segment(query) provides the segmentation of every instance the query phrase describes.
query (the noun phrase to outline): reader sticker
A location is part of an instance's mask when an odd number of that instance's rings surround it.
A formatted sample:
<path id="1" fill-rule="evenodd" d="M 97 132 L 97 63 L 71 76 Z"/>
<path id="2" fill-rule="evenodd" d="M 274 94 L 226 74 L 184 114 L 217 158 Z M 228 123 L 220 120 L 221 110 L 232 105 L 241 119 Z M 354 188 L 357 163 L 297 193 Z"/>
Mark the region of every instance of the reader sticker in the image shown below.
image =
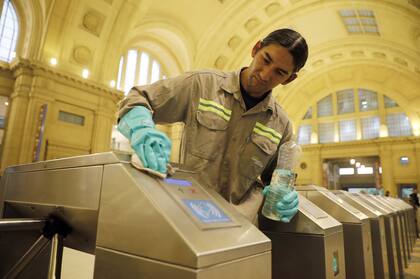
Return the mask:
<path id="1" fill-rule="evenodd" d="M 208 200 L 198 200 L 182 199 L 183 202 L 198 219 L 204 223 L 214 223 L 227 222 L 231 222 L 230 218 L 224 214 L 224 212 L 217 207 L 212 201 Z"/>
<path id="2" fill-rule="evenodd" d="M 165 180 L 164 178 L 164 182 L 170 184 L 172 184 L 178 186 L 182 186 L 187 187 L 192 185 L 192 182 L 186 180 L 170 178 L 166 178 Z"/>

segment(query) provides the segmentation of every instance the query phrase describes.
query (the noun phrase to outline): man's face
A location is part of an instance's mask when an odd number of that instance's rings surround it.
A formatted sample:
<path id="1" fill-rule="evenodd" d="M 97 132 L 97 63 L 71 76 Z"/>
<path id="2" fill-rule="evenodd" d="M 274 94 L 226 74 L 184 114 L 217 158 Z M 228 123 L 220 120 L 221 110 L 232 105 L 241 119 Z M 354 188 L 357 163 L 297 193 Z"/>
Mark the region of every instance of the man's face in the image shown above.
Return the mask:
<path id="1" fill-rule="evenodd" d="M 279 84 L 286 84 L 293 80 L 297 76 L 294 72 L 295 67 L 292 56 L 286 48 L 276 44 L 272 44 L 262 47 L 260 42 L 254 46 L 252 53 L 253 60 L 250 66 L 242 72 L 241 79 L 241 84 L 250 95 L 254 97 L 259 97 L 271 90 Z"/>

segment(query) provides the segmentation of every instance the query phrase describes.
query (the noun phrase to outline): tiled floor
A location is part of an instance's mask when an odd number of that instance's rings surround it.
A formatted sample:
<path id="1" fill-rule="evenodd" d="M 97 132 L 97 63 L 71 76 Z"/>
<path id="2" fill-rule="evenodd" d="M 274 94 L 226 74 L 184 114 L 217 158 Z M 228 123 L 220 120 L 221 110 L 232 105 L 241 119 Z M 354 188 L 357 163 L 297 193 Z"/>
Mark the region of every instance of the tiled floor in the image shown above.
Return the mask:
<path id="1" fill-rule="evenodd" d="M 415 246 L 411 255 L 411 262 L 410 262 L 408 267 L 405 271 L 405 279 L 420 279 L 420 239 L 418 238 Z"/>

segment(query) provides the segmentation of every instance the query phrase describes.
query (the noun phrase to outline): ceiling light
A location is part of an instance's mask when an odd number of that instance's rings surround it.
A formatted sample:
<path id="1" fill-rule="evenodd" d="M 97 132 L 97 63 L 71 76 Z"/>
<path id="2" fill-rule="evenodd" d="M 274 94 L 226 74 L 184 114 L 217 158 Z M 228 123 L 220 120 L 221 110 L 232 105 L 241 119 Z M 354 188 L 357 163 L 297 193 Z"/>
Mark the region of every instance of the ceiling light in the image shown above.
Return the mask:
<path id="1" fill-rule="evenodd" d="M 9 102 L 7 101 L 3 104 L 6 106 L 10 105 L 9 104 Z"/>
<path id="2" fill-rule="evenodd" d="M 358 169 L 361 165 L 361 163 L 360 162 L 356 162 L 355 164 Z"/>
<path id="3" fill-rule="evenodd" d="M 86 79 L 88 78 L 89 74 L 89 70 L 87 69 L 83 69 L 82 73 L 82 77 Z"/>
<path id="4" fill-rule="evenodd" d="M 54 66 L 58 64 L 56 63 L 58 63 L 57 58 L 53 57 L 50 59 L 50 64 Z"/>
<path id="5" fill-rule="evenodd" d="M 353 165 L 355 164 L 355 159 L 350 159 L 350 164 Z"/>
<path id="6" fill-rule="evenodd" d="M 115 88 L 116 83 L 115 80 L 111 80 L 110 82 L 110 86 L 111 88 Z"/>

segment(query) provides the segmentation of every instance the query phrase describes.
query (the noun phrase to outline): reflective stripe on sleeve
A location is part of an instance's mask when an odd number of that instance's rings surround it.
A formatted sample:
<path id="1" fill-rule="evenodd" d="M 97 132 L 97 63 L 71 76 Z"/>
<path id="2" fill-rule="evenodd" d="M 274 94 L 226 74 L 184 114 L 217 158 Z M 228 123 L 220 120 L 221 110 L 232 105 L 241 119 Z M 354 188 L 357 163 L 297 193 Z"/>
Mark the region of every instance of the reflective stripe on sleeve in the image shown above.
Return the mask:
<path id="1" fill-rule="evenodd" d="M 224 120 L 229 121 L 230 119 L 231 114 L 231 110 L 228 109 L 217 103 L 213 101 L 200 98 L 198 109 L 199 110 L 212 112 L 223 118 Z"/>
<path id="2" fill-rule="evenodd" d="M 279 144 L 282 137 L 282 135 L 273 129 L 266 126 L 258 122 L 257 121 L 253 130 L 256 134 L 263 136 L 269 139 L 273 142 L 277 144 Z"/>

